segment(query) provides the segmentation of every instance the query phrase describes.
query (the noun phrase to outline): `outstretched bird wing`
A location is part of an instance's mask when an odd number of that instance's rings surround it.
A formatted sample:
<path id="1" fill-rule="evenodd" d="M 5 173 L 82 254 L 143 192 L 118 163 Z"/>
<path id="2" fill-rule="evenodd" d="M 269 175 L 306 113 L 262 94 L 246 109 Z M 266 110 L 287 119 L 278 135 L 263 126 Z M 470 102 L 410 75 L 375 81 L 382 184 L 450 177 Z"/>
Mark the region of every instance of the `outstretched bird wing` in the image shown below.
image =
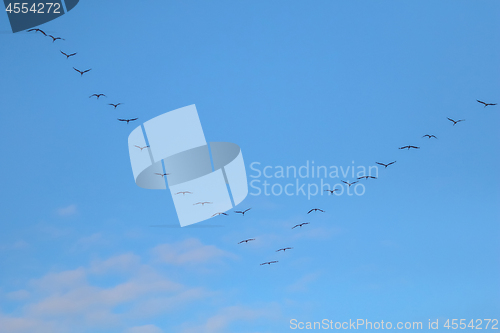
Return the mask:
<path id="1" fill-rule="evenodd" d="M 27 31 L 29 32 L 33 31 L 40 32 L 46 36 L 47 36 L 45 32 L 37 28 L 35 29 L 31 29 Z"/>

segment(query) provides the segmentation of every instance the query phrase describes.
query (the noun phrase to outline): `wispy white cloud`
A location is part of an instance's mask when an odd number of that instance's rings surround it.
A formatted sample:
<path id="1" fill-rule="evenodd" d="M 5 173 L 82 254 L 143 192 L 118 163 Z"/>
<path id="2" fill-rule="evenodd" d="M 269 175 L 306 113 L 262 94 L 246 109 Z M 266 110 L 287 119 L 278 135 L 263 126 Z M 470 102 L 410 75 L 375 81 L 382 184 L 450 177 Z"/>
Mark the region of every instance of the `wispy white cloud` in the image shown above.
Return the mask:
<path id="1" fill-rule="evenodd" d="M 65 217 L 75 215 L 77 212 L 77 207 L 75 204 L 71 204 L 71 205 L 57 209 L 57 214 L 60 216 Z"/>
<path id="2" fill-rule="evenodd" d="M 99 246 L 101 247 L 104 245 L 109 245 L 110 241 L 104 237 L 105 236 L 101 233 L 93 233 L 93 234 L 79 238 L 72 246 L 69 251 L 79 252 L 86 251 L 90 249 L 94 249 Z"/>
<path id="3" fill-rule="evenodd" d="M 342 228 L 335 226 L 322 226 L 306 225 L 296 232 L 292 238 L 293 239 L 308 239 L 323 240 L 330 239 L 334 236 L 342 232 Z"/>
<path id="4" fill-rule="evenodd" d="M 57 272 L 50 272 L 38 278 L 30 280 L 24 289 L 4 294 L 6 300 L 21 302 L 21 306 L 16 312 L 16 316 L 0 313 L 0 328 L 8 328 L 5 332 L 25 333 L 29 332 L 58 333 L 72 331 L 71 327 L 79 327 L 91 332 L 93 328 L 105 329 L 109 331 L 123 330 L 129 324 L 136 324 L 144 319 L 166 314 L 215 294 L 202 287 L 191 287 L 175 282 L 156 270 L 154 266 L 143 262 L 139 256 L 133 253 L 124 253 L 102 260 L 95 260 L 85 266 L 70 270 Z M 196 262 L 227 256 L 225 252 L 215 247 L 207 246 L 196 240 L 191 240 L 184 244 L 175 263 Z M 129 325 L 127 332 L 164 332 L 154 325 L 139 326 Z M 93 282 L 103 278 L 108 281 L 116 281 L 112 284 L 100 285 Z M 199 257 L 197 253 L 201 248 L 210 251 L 208 256 Z M 114 280 L 109 280 L 109 274 L 113 274 Z"/>
<path id="5" fill-rule="evenodd" d="M 320 275 L 321 274 L 317 272 L 315 273 L 310 273 L 306 274 L 300 278 L 295 282 L 287 287 L 288 291 L 295 292 L 299 291 L 304 292 L 308 291 L 308 285 L 316 280 L 317 280 Z"/>
<path id="6" fill-rule="evenodd" d="M 275 319 L 279 317 L 280 313 L 279 307 L 275 304 L 270 304 L 266 306 L 256 309 L 245 306 L 231 306 L 220 309 L 218 313 L 208 318 L 203 324 L 195 326 L 190 325 L 184 329 L 181 333 L 197 333 L 201 332 L 206 333 L 214 333 L 235 332 L 229 328 L 235 322 L 239 322 L 243 321 L 248 322 L 254 321 L 260 319 Z"/>
<path id="7" fill-rule="evenodd" d="M 182 307 L 194 301 L 206 298 L 215 294 L 214 292 L 210 292 L 202 288 L 192 288 L 180 292 L 170 296 L 165 296 L 151 297 L 135 303 L 133 307 L 130 310 L 129 315 L 138 318 L 149 318 L 166 313 L 170 313 L 177 308 Z"/>
<path id="8" fill-rule="evenodd" d="M 29 245 L 26 241 L 22 240 L 19 240 L 14 243 L 12 247 L 14 249 L 25 249 L 29 247 Z"/>
<path id="9" fill-rule="evenodd" d="M 16 301 L 22 301 L 28 299 L 30 296 L 30 292 L 27 292 L 29 291 L 22 289 L 24 290 L 20 290 L 12 292 L 7 293 L 6 296 L 8 299 Z"/>
<path id="10" fill-rule="evenodd" d="M 204 245 L 197 239 L 192 238 L 173 244 L 163 244 L 156 246 L 153 250 L 153 254 L 160 262 L 177 265 L 190 264 L 195 264 L 218 261 L 223 258 L 237 258 L 234 254 L 228 252 L 220 249 L 213 245 Z"/>
<path id="11" fill-rule="evenodd" d="M 94 324 L 107 323 L 119 323 L 121 316 L 114 314 L 113 309 L 118 306 L 136 301 L 140 301 L 144 298 L 181 292 L 187 289 L 180 284 L 173 282 L 154 272 L 151 268 L 145 265 L 133 272 L 127 281 L 107 288 L 93 286 L 88 282 L 87 275 L 94 270 L 81 268 L 75 270 L 49 274 L 31 283 L 40 294 L 49 294 L 40 300 L 25 307 L 26 312 L 35 318 L 51 318 L 72 317 Z M 106 262 L 114 262 L 113 257 Z"/>
<path id="12" fill-rule="evenodd" d="M 98 274 L 103 274 L 111 272 L 118 272 L 120 273 L 129 272 L 132 270 L 137 269 L 140 265 L 140 257 L 132 253 L 128 253 L 124 254 L 118 255 L 105 260 L 96 260 L 92 261 L 89 269 L 91 273 Z"/>
<path id="13" fill-rule="evenodd" d="M 32 279 L 29 284 L 33 287 L 39 292 L 44 293 L 42 294 L 48 293 L 65 292 L 76 288 L 86 283 L 86 276 L 84 268 L 81 267 L 76 269 L 60 272 L 53 272 L 49 273 L 42 277 L 38 279 Z"/>
<path id="14" fill-rule="evenodd" d="M 71 233 L 70 229 L 66 226 L 67 227 L 57 227 L 53 224 L 45 222 L 46 221 L 42 221 L 40 222 L 34 226 L 35 232 L 37 232 L 41 234 L 46 237 L 53 238 L 58 238 L 67 236 Z"/>
<path id="15" fill-rule="evenodd" d="M 29 243 L 23 240 L 19 240 L 14 242 L 9 244 L 9 243 L 2 245 L 0 245 L 0 250 L 21 250 L 26 249 L 30 247 Z"/>
<path id="16" fill-rule="evenodd" d="M 151 325 L 136 326 L 128 329 L 123 332 L 125 333 L 163 333 L 164 331 L 158 327 L 154 325 L 150 324 Z"/>
<path id="17" fill-rule="evenodd" d="M 30 318 L 21 317 L 17 317 L 7 316 L 0 314 L 0 327 L 2 330 L 2 332 L 17 333 L 30 333 L 34 332 L 41 333 L 57 333 L 62 332 L 57 325 L 53 322 Z"/>

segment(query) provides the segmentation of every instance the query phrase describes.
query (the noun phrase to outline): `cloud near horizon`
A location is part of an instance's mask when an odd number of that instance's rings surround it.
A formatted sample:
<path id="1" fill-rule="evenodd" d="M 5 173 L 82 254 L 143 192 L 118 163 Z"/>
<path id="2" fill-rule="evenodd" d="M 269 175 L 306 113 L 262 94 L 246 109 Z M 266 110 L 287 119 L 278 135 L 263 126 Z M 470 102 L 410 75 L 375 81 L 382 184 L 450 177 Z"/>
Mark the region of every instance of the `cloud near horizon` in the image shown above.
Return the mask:
<path id="1" fill-rule="evenodd" d="M 238 257 L 231 253 L 220 249 L 213 245 L 205 245 L 195 238 L 190 238 L 173 244 L 162 244 L 155 247 L 152 251 L 153 255 L 156 257 L 158 261 L 169 264 L 179 265 L 190 264 L 197 264 L 207 262 L 215 262 L 219 261 L 223 258 L 230 258 L 234 259 Z"/>
<path id="2" fill-rule="evenodd" d="M 157 270 L 158 259 L 164 264 L 181 265 L 208 262 L 233 255 L 211 245 L 204 245 L 197 239 L 189 239 L 173 244 L 160 244 L 153 249 L 149 256 L 153 263 L 145 263 L 141 257 L 131 252 L 119 254 L 102 260 L 98 259 L 90 261 L 87 265 L 68 270 L 56 272 L 49 272 L 42 276 L 28 281 L 18 290 L 14 290 L 3 293 L 0 297 L 11 302 L 15 309 L 11 314 L 0 313 L 0 326 L 7 332 L 17 333 L 40 332 L 61 333 L 71 331 L 76 333 L 102 329 L 111 332 L 140 333 L 159 333 L 164 332 L 161 328 L 144 322 L 159 315 L 164 315 L 178 311 L 187 305 L 204 299 L 215 294 L 199 286 L 188 286 L 172 280 L 167 273 Z"/>
<path id="3" fill-rule="evenodd" d="M 71 204 L 71 205 L 57 209 L 57 214 L 62 217 L 65 217 L 75 215 L 77 212 L 77 207 L 75 204 Z"/>

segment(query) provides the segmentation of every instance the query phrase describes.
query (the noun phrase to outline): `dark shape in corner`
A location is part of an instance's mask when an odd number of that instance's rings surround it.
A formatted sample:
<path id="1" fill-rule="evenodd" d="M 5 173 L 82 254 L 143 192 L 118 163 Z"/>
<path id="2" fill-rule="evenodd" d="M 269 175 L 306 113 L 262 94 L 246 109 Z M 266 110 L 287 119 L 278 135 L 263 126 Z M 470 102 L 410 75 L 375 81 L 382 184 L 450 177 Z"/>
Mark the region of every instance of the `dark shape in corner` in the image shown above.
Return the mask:
<path id="1" fill-rule="evenodd" d="M 66 5 L 67 12 L 74 8 L 78 4 L 79 0 L 51 0 L 52 6 L 47 5 L 47 3 L 36 0 L 25 0 L 22 2 L 17 2 L 10 0 L 4 0 L 5 7 L 10 23 L 13 34 L 14 33 L 35 27 L 57 18 L 65 14 L 64 5 Z M 17 9 L 13 6 L 17 5 Z M 8 12 L 7 9 L 11 9 Z M 19 12 L 15 13 L 18 10 Z"/>

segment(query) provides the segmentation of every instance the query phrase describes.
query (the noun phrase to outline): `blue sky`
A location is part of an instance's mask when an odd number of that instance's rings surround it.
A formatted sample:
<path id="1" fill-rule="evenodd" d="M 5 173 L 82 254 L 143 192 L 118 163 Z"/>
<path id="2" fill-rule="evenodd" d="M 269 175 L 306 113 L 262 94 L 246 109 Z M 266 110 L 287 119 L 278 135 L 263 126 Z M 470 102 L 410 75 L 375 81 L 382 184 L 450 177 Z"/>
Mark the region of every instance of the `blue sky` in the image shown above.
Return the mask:
<path id="1" fill-rule="evenodd" d="M 496 1 L 165 1 L 150 3 L 82 0 L 70 13 L 38 27 L 65 40 L 54 42 L 38 33 L 11 33 L 6 13 L 0 15 L 0 65 L 2 183 L 0 217 L 0 326 L 7 332 L 121 332 L 125 333 L 194 332 L 290 332 L 290 319 L 305 322 L 328 320 L 339 322 L 360 319 L 395 323 L 439 320 L 440 329 L 447 319 L 500 318 L 500 213 L 499 136 L 500 106 L 484 107 L 475 101 L 500 102 L 500 4 Z M 387 169 L 379 168 L 378 179 L 362 181 L 364 195 L 255 195 L 254 188 L 238 209 L 253 208 L 245 215 L 221 216 L 181 229 L 168 191 L 145 190 L 135 185 L 128 155 L 127 137 L 137 124 L 118 123 L 117 118 L 138 117 L 141 123 L 168 111 L 195 103 L 207 140 L 234 142 L 241 147 L 249 181 L 258 180 L 284 187 L 289 183 L 319 184 L 320 178 L 257 178 L 253 167 L 318 165 L 344 167 L 365 166 L 398 161 Z M 94 93 L 104 93 L 109 97 L 96 100 L 87 98 Z M 93 70 L 80 77 L 71 67 Z M 421 146 L 419 150 L 397 150 L 404 145 Z M 314 207 L 325 209 L 325 213 L 305 214 Z M 453 126 L 446 118 L 467 120 Z M 79 54 L 66 60 L 60 51 Z M 257 238 L 253 243 L 236 244 L 245 238 Z M 276 265 L 258 265 L 269 260 L 280 260 Z M 424 134 L 436 134 L 438 140 L 422 138 Z M 311 222 L 302 228 L 290 229 L 300 222 Z M 322 181 L 338 184 L 343 177 Z M 125 103 L 114 110 L 107 103 Z M 284 253 L 275 250 L 289 246 L 294 248 Z"/>

